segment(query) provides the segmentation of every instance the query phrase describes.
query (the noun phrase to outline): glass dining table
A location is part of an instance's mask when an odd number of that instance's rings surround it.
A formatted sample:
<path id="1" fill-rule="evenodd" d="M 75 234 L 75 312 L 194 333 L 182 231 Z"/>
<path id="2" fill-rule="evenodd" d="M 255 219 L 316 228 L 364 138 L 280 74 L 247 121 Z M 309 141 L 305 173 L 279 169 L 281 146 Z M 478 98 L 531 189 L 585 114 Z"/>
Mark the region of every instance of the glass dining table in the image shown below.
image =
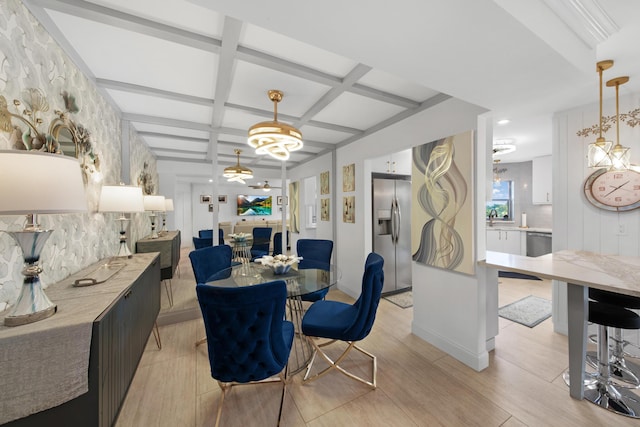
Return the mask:
<path id="1" fill-rule="evenodd" d="M 286 316 L 295 326 L 295 337 L 288 363 L 288 375 L 293 375 L 306 368 L 313 354 L 313 348 L 301 331 L 301 323 L 304 312 L 302 297 L 313 292 L 328 288 L 338 283 L 341 275 L 336 266 L 328 265 L 326 269 L 298 269 L 296 264 L 286 274 L 275 274 L 272 268 L 258 263 L 249 263 L 245 262 L 217 272 L 206 281 L 208 285 L 223 287 L 231 287 L 250 286 L 277 280 L 282 280 L 286 282 L 288 297 L 286 311 Z"/>

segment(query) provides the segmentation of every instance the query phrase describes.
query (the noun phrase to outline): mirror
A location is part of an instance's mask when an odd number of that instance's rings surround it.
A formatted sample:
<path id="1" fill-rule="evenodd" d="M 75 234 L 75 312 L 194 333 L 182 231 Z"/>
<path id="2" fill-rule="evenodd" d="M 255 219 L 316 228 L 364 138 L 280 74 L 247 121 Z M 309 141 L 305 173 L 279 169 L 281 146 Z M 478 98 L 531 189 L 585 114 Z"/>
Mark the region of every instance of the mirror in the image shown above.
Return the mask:
<path id="1" fill-rule="evenodd" d="M 60 124 L 52 127 L 52 134 L 53 138 L 57 141 L 59 145 L 59 149 L 64 155 L 73 157 L 77 158 L 79 154 L 78 145 L 74 140 L 71 130 L 69 127 L 63 124 Z"/>

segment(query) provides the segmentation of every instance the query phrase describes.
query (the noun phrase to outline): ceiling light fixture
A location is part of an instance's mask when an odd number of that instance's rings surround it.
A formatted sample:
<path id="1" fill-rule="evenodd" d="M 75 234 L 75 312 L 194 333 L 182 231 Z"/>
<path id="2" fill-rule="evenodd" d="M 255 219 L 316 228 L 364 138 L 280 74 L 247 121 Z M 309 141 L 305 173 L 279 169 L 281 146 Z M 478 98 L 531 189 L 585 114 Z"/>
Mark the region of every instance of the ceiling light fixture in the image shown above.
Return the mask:
<path id="1" fill-rule="evenodd" d="M 504 125 L 509 123 L 511 121 L 507 119 L 500 119 L 502 120 L 498 120 L 497 123 L 499 125 Z"/>
<path id="2" fill-rule="evenodd" d="M 493 171 L 494 177 L 493 181 L 496 183 L 500 183 L 501 179 L 500 175 L 507 171 L 507 168 L 499 168 L 499 164 L 500 160 L 496 159 L 494 162 Z"/>
<path id="3" fill-rule="evenodd" d="M 277 104 L 283 99 L 283 93 L 278 90 L 268 90 L 269 99 L 274 103 L 274 120 L 257 123 L 248 130 L 248 144 L 256 150 L 256 154 L 268 154 L 279 160 L 288 160 L 291 152 L 301 149 L 303 145 L 301 132 L 294 127 L 277 121 Z"/>
<path id="4" fill-rule="evenodd" d="M 619 125 L 620 120 L 619 109 L 619 86 L 628 82 L 630 77 L 626 76 L 622 76 L 610 80 L 606 82 L 607 87 L 615 86 L 616 90 L 616 145 L 610 150 L 609 155 L 611 163 L 611 169 L 616 170 L 625 170 L 629 169 L 630 157 L 630 147 L 625 147 L 620 144 Z"/>
<path id="5" fill-rule="evenodd" d="M 232 182 L 239 182 L 245 184 L 244 180 L 253 178 L 253 173 L 251 169 L 241 166 L 239 160 L 242 150 L 238 149 L 234 149 L 234 152 L 237 156 L 237 164 L 234 166 L 230 166 L 225 168 L 223 173 L 223 177 L 227 178 L 227 181 Z"/>
<path id="6" fill-rule="evenodd" d="M 603 75 L 603 71 L 612 67 L 614 63 L 612 60 L 605 60 L 597 63 L 597 71 L 599 75 L 599 136 L 596 141 L 588 145 L 588 152 L 587 156 L 588 160 L 588 167 L 593 168 L 611 167 L 611 159 L 609 153 L 613 144 L 613 141 L 608 141 L 602 136 L 603 126 L 603 91 L 602 87 Z"/>
<path id="7" fill-rule="evenodd" d="M 279 189 L 282 187 L 274 187 L 269 184 L 267 180 L 265 180 L 264 184 L 257 183 L 259 184 L 255 185 L 251 185 L 248 187 L 256 189 L 260 189 L 266 192 L 268 192 L 272 189 Z"/>
<path id="8" fill-rule="evenodd" d="M 493 156 L 496 156 L 513 152 L 516 150 L 516 146 L 512 143 L 516 142 L 512 139 L 500 139 L 494 141 L 493 146 Z"/>

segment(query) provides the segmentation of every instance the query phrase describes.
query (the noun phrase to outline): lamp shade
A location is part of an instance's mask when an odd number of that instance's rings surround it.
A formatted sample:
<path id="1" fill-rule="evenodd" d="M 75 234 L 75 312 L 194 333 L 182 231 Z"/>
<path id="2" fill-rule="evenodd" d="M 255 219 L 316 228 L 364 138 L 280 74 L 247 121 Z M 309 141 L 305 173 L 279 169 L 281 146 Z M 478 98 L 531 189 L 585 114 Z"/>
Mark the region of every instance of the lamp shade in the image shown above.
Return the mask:
<path id="1" fill-rule="evenodd" d="M 140 187 L 132 186 L 119 185 L 115 186 L 102 186 L 99 202 L 99 212 L 117 212 L 121 213 L 130 212 L 144 212 L 144 206 L 142 190 Z"/>
<path id="2" fill-rule="evenodd" d="M 173 199 L 165 199 L 165 211 L 174 211 Z"/>
<path id="3" fill-rule="evenodd" d="M 80 166 L 76 158 L 55 154 L 29 151 L 9 150 L 0 150 L 0 214 L 11 215 L 34 214 L 53 214 L 88 211 L 83 180 Z"/>
<path id="4" fill-rule="evenodd" d="M 165 211 L 165 200 L 164 196 L 152 195 L 144 195 L 144 211 Z"/>

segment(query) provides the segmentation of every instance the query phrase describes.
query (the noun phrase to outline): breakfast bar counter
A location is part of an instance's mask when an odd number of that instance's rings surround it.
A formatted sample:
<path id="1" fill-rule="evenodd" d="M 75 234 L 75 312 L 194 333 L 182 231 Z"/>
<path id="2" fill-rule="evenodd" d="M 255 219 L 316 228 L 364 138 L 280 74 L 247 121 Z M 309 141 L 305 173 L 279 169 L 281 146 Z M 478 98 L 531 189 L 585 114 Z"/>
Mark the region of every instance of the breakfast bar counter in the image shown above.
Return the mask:
<path id="1" fill-rule="evenodd" d="M 622 294 L 640 297 L 640 257 L 608 255 L 584 251 L 564 250 L 538 257 L 530 257 L 487 251 L 485 260 L 481 264 L 502 270 L 518 272 L 566 282 L 568 289 L 568 331 L 569 353 L 569 378 L 580 378 L 580 381 L 571 381 L 570 395 L 578 400 L 583 398 L 584 371 L 587 337 L 588 299 L 588 288 L 595 288 Z"/>

